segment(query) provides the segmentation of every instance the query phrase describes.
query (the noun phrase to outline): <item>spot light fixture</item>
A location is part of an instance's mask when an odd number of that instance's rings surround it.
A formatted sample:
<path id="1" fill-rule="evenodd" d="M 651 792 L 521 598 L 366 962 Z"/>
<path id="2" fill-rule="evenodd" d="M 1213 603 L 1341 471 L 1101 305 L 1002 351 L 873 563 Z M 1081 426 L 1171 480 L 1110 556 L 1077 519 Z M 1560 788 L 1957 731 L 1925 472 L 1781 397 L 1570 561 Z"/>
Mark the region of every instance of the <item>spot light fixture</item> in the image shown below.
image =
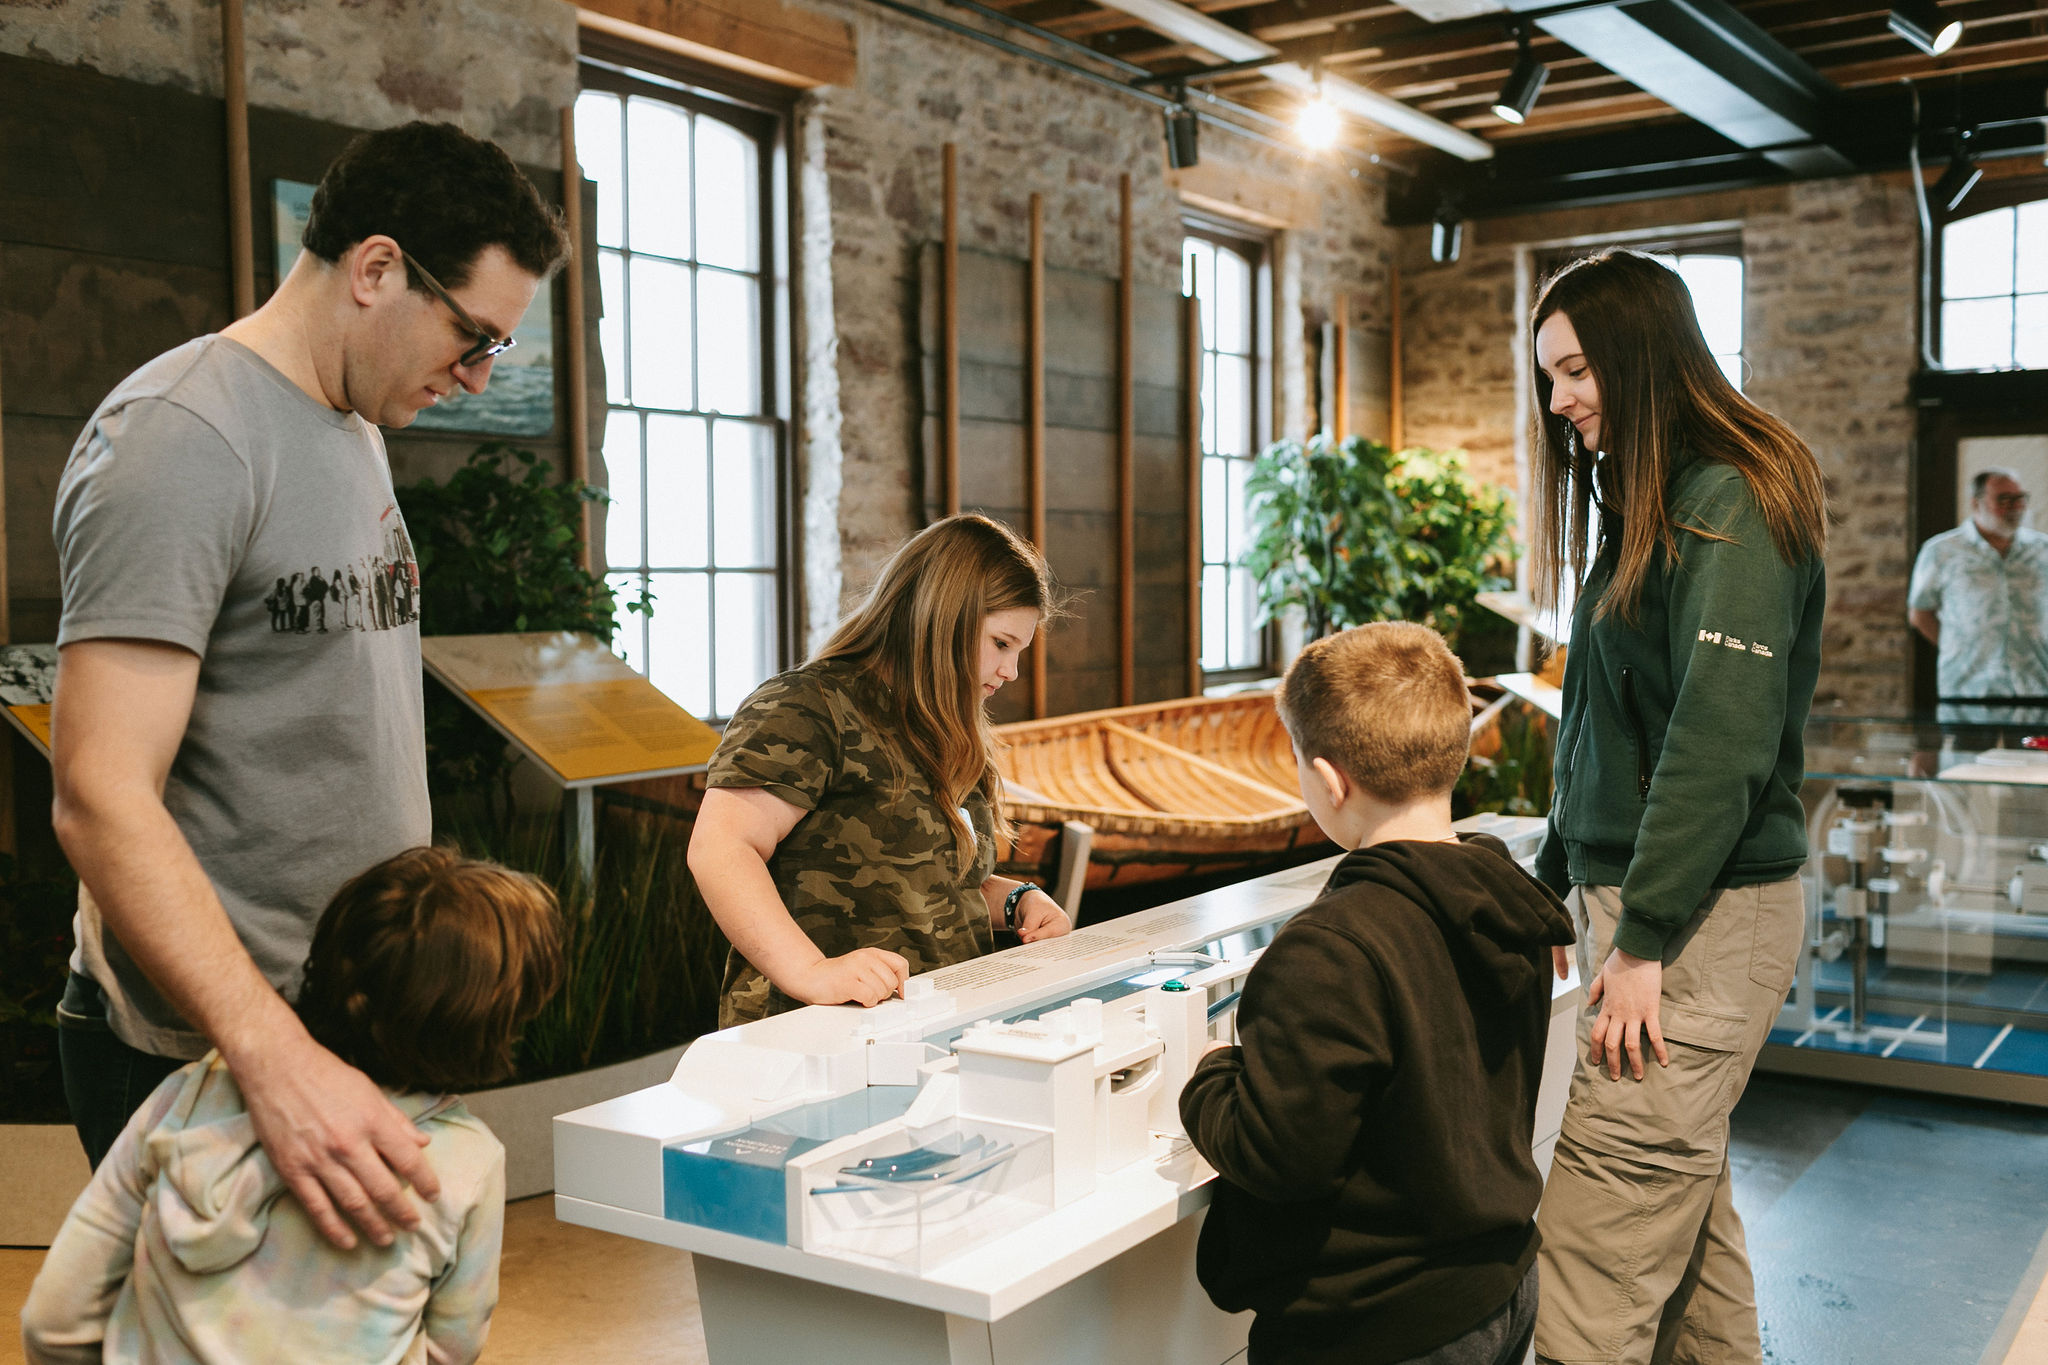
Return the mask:
<path id="1" fill-rule="evenodd" d="M 1975 163 L 1975 153 L 1972 145 L 1977 131 L 1973 126 L 1957 131 L 1949 163 L 1930 192 L 1930 199 L 1940 212 L 1947 214 L 1956 210 L 1984 173 Z"/>
<path id="2" fill-rule="evenodd" d="M 1431 260 L 1439 265 L 1458 261 L 1462 243 L 1462 222 L 1455 205 L 1444 199 L 1433 218 L 1431 228 Z"/>
<path id="3" fill-rule="evenodd" d="M 1942 17 L 1934 0 L 1902 0 L 1890 7 L 1888 25 L 1891 31 L 1929 56 L 1941 56 L 1953 48 L 1960 39 L 1964 25 L 1960 19 Z"/>
<path id="4" fill-rule="evenodd" d="M 1535 104 L 1548 77 L 1547 66 L 1533 56 L 1529 32 L 1526 26 L 1518 24 L 1515 29 L 1518 51 L 1518 57 L 1505 83 L 1491 107 L 1493 113 L 1507 123 L 1521 125 Z"/>
<path id="5" fill-rule="evenodd" d="M 1169 167 L 1177 171 L 1197 166 L 1199 158 L 1198 142 L 1199 120 L 1195 111 L 1183 102 L 1164 110 L 1164 127 Z"/>

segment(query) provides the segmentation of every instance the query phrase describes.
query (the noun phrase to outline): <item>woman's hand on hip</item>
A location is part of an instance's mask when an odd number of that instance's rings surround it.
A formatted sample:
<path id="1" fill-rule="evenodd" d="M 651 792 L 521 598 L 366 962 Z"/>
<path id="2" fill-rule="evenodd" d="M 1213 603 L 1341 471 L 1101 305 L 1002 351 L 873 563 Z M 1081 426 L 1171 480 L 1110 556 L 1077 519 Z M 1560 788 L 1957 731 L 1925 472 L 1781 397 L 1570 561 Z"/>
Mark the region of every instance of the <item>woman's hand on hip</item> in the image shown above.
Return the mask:
<path id="1" fill-rule="evenodd" d="M 1074 929 L 1071 920 L 1052 897 L 1044 891 L 1035 889 L 1026 893 L 1019 901 L 1017 931 L 1021 942 L 1028 943 L 1066 935 Z"/>
<path id="2" fill-rule="evenodd" d="M 1602 1006 L 1591 1030 L 1590 1064 L 1598 1067 L 1604 1064 L 1612 1080 L 1620 1077 L 1622 1053 L 1625 1049 L 1632 1077 L 1640 1081 L 1645 1076 L 1642 1042 L 1646 1035 L 1659 1064 L 1669 1066 L 1669 1055 L 1660 1029 L 1661 960 L 1637 958 L 1616 948 L 1610 953 L 1588 991 L 1587 1004 Z"/>
<path id="3" fill-rule="evenodd" d="M 827 958 L 798 971 L 784 989 L 795 998 L 807 1004 L 855 1003 L 865 1007 L 874 1006 L 897 995 L 910 973 L 907 959 L 895 952 L 878 948 L 861 948 L 842 956 Z"/>

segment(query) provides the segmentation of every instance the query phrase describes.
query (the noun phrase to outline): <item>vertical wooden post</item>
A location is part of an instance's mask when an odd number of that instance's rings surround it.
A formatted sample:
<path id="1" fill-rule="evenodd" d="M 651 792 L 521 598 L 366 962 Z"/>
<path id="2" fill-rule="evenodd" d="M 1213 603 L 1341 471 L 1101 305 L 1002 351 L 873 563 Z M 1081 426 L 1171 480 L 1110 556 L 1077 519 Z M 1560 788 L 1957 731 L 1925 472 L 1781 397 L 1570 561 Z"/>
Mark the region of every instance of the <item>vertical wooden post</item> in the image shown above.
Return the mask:
<path id="1" fill-rule="evenodd" d="M 7 559 L 8 545 L 5 509 L 5 466 L 4 434 L 0 434 L 0 644 L 12 643 L 10 590 Z M 4 397 L 0 397 L 0 418 L 4 418 Z M 0 421 L 0 428 L 4 428 L 4 421 Z"/>
<path id="2" fill-rule="evenodd" d="M 11 854 L 18 852 L 19 845 L 14 775 L 14 748 L 20 741 L 0 733 L 0 852 Z M 0 434 L 0 644 L 12 643 L 7 555 L 8 547 L 5 514 L 5 475 L 4 434 Z M 0 428 L 4 428 L 4 396 L 0 396 Z"/>
<path id="3" fill-rule="evenodd" d="M 1350 293 L 1341 291 L 1336 295 L 1332 366 L 1333 401 L 1332 408 L 1333 439 L 1341 442 L 1349 433 L 1349 347 Z"/>
<path id="4" fill-rule="evenodd" d="M 242 0 L 222 0 L 223 70 L 226 119 L 227 180 L 229 193 L 228 218 L 233 313 L 238 319 L 254 311 L 253 235 L 247 112 L 246 69 Z"/>
<path id="5" fill-rule="evenodd" d="M 1389 394 L 1389 446 L 1397 452 L 1405 446 L 1404 419 L 1401 281 L 1399 266 L 1396 262 L 1389 265 L 1389 305 L 1390 327 L 1389 350 L 1390 381 Z"/>
<path id="6" fill-rule="evenodd" d="M 1045 478 L 1046 414 L 1045 347 L 1045 259 L 1043 233 L 1043 195 L 1034 192 L 1029 199 L 1029 255 L 1027 297 L 1027 419 L 1026 442 L 1027 472 L 1027 512 L 1031 542 L 1044 555 L 1047 541 Z M 1046 651 L 1042 634 L 1031 649 L 1031 706 L 1033 718 L 1042 718 L 1047 710 Z"/>
<path id="7" fill-rule="evenodd" d="M 961 509 L 959 485 L 960 453 L 960 392 L 958 304 L 958 229 L 957 148 L 950 141 L 943 146 L 943 235 L 941 275 L 942 388 L 940 498 L 945 515 L 956 515 Z"/>
<path id="8" fill-rule="evenodd" d="M 1203 559 L 1201 526 L 1203 459 L 1201 432 L 1202 416 L 1201 398 L 1202 382 L 1201 304 L 1198 296 L 1191 294 L 1184 299 L 1184 454 L 1186 473 L 1187 633 L 1187 696 L 1201 696 L 1204 687 L 1201 655 Z"/>
<path id="9" fill-rule="evenodd" d="M 569 258 L 564 268 L 565 292 L 568 405 L 567 480 L 582 482 L 589 479 L 589 423 L 584 232 L 583 193 L 584 179 L 576 146 L 574 105 L 560 110 L 561 159 L 565 226 L 571 243 Z M 579 565 L 587 573 L 592 568 L 591 504 L 583 503 L 578 515 Z"/>
<path id="10" fill-rule="evenodd" d="M 1117 347 L 1118 404 L 1117 454 L 1118 507 L 1119 704 L 1130 705 L 1135 701 L 1135 671 L 1134 648 L 1135 627 L 1134 504 L 1134 303 L 1132 180 L 1127 172 L 1120 177 L 1120 266 Z"/>

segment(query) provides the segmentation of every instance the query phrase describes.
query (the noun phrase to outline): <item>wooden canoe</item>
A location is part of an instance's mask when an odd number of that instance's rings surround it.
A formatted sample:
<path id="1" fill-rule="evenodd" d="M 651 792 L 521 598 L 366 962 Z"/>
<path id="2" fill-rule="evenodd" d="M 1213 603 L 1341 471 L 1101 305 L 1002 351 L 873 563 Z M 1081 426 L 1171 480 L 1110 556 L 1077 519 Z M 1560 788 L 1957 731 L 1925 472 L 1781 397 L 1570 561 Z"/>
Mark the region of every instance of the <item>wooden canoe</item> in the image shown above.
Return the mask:
<path id="1" fill-rule="evenodd" d="M 1016 844 L 1003 850 L 997 872 L 1055 886 L 1060 870 L 1061 832 L 1066 821 L 1087 824 L 1093 832 L 1083 889 L 1258 868 L 1325 841 L 1300 796 L 1292 747 L 1268 691 L 1109 709 L 996 727 L 1008 812 L 1017 829 Z M 1484 753 L 1498 748 L 1497 717 L 1510 698 L 1488 681 L 1467 680 L 1474 697 L 1474 750 Z"/>
<path id="2" fill-rule="evenodd" d="M 1059 837 L 1064 822 L 1080 821 L 1094 830 L 1085 884 L 1089 889 L 1254 867 L 1323 840 L 1299 795 L 1292 749 L 1268 691 L 1217 698 L 1194 698 L 996 726 L 1007 808 L 1019 834 L 998 865 L 999 873 L 1052 883 L 1058 873 Z"/>

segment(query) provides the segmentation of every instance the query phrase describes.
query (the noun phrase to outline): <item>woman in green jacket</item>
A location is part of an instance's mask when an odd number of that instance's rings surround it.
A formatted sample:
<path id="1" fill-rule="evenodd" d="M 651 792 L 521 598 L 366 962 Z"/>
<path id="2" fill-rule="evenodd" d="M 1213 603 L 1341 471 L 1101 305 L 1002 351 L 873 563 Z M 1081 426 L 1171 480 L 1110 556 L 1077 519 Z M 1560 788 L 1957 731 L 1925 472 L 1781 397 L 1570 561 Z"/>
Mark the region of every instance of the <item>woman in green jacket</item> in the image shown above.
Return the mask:
<path id="1" fill-rule="evenodd" d="M 1570 265 L 1547 284 L 1533 316 L 1536 391 L 1544 409 L 1531 486 L 1532 583 L 1553 605 L 1576 595 L 1552 813 L 1537 871 L 1573 905 L 1589 1011 L 1580 1019 L 1580 1057 L 1542 1206 L 1538 1358 L 1560 1362 L 1759 1361 L 1761 1353 L 1750 1270 L 1728 1183 L 1727 1120 L 1790 987 L 1804 933 L 1802 733 L 1818 672 L 1824 600 L 1825 499 L 1820 469 L 1802 440 L 1731 387 L 1708 350 L 1683 280 L 1651 256 L 1613 250 Z"/>

